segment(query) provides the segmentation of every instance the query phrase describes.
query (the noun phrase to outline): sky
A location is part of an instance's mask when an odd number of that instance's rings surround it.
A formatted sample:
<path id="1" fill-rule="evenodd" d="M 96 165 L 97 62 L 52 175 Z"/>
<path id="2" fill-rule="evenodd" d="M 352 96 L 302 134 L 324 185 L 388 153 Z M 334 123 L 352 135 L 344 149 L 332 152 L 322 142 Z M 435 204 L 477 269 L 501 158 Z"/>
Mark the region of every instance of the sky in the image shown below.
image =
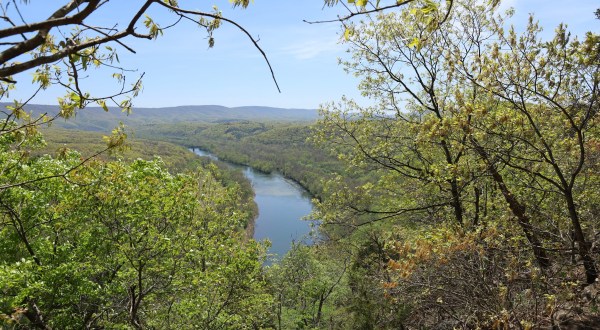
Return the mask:
<path id="1" fill-rule="evenodd" d="M 232 107 L 254 105 L 288 108 L 317 108 L 321 104 L 338 100 L 344 95 L 360 99 L 357 78 L 344 72 L 337 59 L 346 56 L 345 45 L 339 43 L 340 27 L 337 23 L 307 24 L 303 20 L 313 21 L 331 19 L 343 11 L 343 7 L 323 8 L 323 1 L 256 0 L 246 9 L 232 8 L 227 0 L 179 0 L 181 7 L 206 11 L 206 3 L 217 5 L 225 17 L 232 19 L 244 26 L 258 41 L 272 65 L 282 93 L 278 92 L 264 59 L 246 36 L 231 25 L 225 24 L 214 33 L 215 46 L 209 50 L 205 32 L 192 24 L 184 22 L 169 30 L 156 40 L 130 40 L 125 42 L 136 51 L 134 55 L 123 48 L 119 49 L 120 65 L 136 71 L 126 73 L 130 82 L 144 72 L 144 87 L 140 95 L 132 101 L 139 107 L 159 107 L 214 104 Z M 518 28 L 524 26 L 530 13 L 534 13 L 549 38 L 558 23 L 565 22 L 574 34 L 582 35 L 587 31 L 600 32 L 600 20 L 595 19 L 594 12 L 600 5 L 599 0 L 504 0 L 502 8 L 514 7 L 516 13 L 510 21 Z M 141 0 L 113 0 L 114 5 L 104 8 L 93 23 L 113 25 L 117 21 L 124 27 L 126 18 L 140 6 Z M 44 17 L 66 1 L 31 0 L 29 5 L 22 8 L 23 17 L 30 22 Z M 97 94 L 108 94 L 114 92 L 116 87 L 108 72 L 92 72 L 83 82 L 85 87 Z M 14 77 L 19 81 L 17 90 L 11 93 L 11 99 L 27 99 L 32 93 L 32 70 Z M 31 103 L 56 104 L 56 100 L 65 90 L 52 88 L 39 94 Z M 167 11 L 154 9 L 149 14 L 164 27 L 174 21 Z"/>

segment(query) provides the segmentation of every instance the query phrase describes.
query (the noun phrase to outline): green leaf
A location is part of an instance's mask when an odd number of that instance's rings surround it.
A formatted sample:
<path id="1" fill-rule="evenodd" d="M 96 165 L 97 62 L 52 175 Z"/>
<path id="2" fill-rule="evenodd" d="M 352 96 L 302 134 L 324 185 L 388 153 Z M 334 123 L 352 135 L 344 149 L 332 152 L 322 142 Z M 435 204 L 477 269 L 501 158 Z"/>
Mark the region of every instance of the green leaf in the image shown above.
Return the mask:
<path id="1" fill-rule="evenodd" d="M 354 30 L 350 28 L 346 28 L 344 32 L 344 38 L 347 42 L 354 34 Z"/>
<path id="2" fill-rule="evenodd" d="M 109 110 L 107 106 L 105 101 L 103 100 L 99 100 L 98 99 L 97 104 L 101 106 L 105 112 L 108 112 Z"/>
<path id="3" fill-rule="evenodd" d="M 408 45 L 408 47 L 413 48 L 419 49 L 421 45 L 421 40 L 419 38 L 415 37 Z"/>

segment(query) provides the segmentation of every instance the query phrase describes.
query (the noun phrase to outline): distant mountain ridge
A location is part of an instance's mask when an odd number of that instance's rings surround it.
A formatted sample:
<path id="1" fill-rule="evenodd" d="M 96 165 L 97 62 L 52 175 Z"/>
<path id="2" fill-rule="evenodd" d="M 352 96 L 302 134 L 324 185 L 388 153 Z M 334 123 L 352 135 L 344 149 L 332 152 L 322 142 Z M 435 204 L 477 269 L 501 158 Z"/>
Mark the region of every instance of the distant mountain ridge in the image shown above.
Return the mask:
<path id="1" fill-rule="evenodd" d="M 89 107 L 77 112 L 76 116 L 68 120 L 57 120 L 53 124 L 63 128 L 93 131 L 104 131 L 114 128 L 120 121 L 129 126 L 136 127 L 154 124 L 171 124 L 181 122 L 205 122 L 210 123 L 240 121 L 281 121 L 285 122 L 300 121 L 314 121 L 319 117 L 316 109 L 292 109 L 258 106 L 227 107 L 216 105 L 194 105 L 192 106 L 180 106 L 156 108 L 133 108 L 132 112 L 128 115 L 122 112 L 117 108 L 110 108 L 108 112 L 99 107 Z M 43 114 L 54 115 L 58 113 L 59 107 L 55 105 L 47 105 L 29 104 L 24 107 L 26 111 L 31 112 L 35 115 Z M 2 108 L 12 103 L 0 103 Z"/>

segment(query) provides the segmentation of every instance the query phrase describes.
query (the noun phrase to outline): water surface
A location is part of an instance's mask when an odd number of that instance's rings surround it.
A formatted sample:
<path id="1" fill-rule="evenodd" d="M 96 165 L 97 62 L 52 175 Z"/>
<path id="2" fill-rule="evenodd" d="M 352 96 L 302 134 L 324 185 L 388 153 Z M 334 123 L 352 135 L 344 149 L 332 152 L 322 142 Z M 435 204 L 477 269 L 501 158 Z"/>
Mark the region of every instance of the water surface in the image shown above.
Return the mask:
<path id="1" fill-rule="evenodd" d="M 246 177 L 251 181 L 255 194 L 255 201 L 258 207 L 259 213 L 255 223 L 254 238 L 259 241 L 267 239 L 272 243 L 269 253 L 273 255 L 273 259 L 278 259 L 290 249 L 292 242 L 301 242 L 312 243 L 308 235 L 310 231 L 310 221 L 303 220 L 312 210 L 312 205 L 309 194 L 299 185 L 277 173 L 263 173 L 250 167 L 224 162 L 230 166 L 241 169 Z M 215 155 L 199 149 L 192 149 L 197 155 L 218 159 Z"/>

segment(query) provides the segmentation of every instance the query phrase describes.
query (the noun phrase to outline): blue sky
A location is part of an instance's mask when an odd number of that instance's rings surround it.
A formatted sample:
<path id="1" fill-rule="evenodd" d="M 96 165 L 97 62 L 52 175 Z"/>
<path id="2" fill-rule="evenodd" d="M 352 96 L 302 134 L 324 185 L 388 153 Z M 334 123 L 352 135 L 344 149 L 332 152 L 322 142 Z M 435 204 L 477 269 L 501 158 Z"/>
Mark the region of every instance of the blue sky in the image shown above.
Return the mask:
<path id="1" fill-rule="evenodd" d="M 225 16 L 239 22 L 254 36 L 260 39 L 260 44 L 270 59 L 282 91 L 278 93 L 264 60 L 248 39 L 237 30 L 226 24 L 215 32 L 216 43 L 214 48 L 208 50 L 205 32 L 190 24 L 184 22 L 153 41 L 135 40 L 128 42 L 138 53 L 133 55 L 122 48 L 119 54 L 122 66 L 138 70 L 128 74 L 131 79 L 145 71 L 144 90 L 134 101 L 135 106 L 144 107 L 213 104 L 228 106 L 259 105 L 289 108 L 316 108 L 322 103 L 338 100 L 343 95 L 358 97 L 357 80 L 343 71 L 337 64 L 338 58 L 345 55 L 345 46 L 338 43 L 340 29 L 336 23 L 307 25 L 303 20 L 333 19 L 342 8 L 323 8 L 323 1 L 256 0 L 246 10 L 232 9 L 227 0 L 203 1 L 218 5 Z M 505 0 L 502 7 L 515 7 L 515 15 L 510 21 L 520 27 L 527 21 L 528 13 L 534 13 L 549 36 L 559 22 L 566 22 L 574 33 L 582 35 L 585 31 L 600 31 L 600 20 L 596 20 L 593 12 L 600 4 L 597 0 Z M 139 6 L 140 0 L 116 0 L 116 7 L 106 7 L 97 20 L 106 22 L 125 17 Z M 32 20 L 43 17 L 62 1 L 32 0 L 30 5 L 24 8 L 24 15 Z M 108 72 L 93 72 L 85 82 L 88 89 L 101 93 L 110 93 L 115 87 L 107 77 Z M 17 91 L 11 94 L 11 98 L 24 99 L 31 94 L 31 71 L 16 77 L 20 80 Z M 33 103 L 54 104 L 62 90 L 52 89 L 39 94 Z M 206 10 L 205 4 L 198 8 L 198 1 L 180 0 L 180 5 L 191 9 Z M 164 25 L 173 20 L 162 12 L 153 12 L 153 18 Z"/>

